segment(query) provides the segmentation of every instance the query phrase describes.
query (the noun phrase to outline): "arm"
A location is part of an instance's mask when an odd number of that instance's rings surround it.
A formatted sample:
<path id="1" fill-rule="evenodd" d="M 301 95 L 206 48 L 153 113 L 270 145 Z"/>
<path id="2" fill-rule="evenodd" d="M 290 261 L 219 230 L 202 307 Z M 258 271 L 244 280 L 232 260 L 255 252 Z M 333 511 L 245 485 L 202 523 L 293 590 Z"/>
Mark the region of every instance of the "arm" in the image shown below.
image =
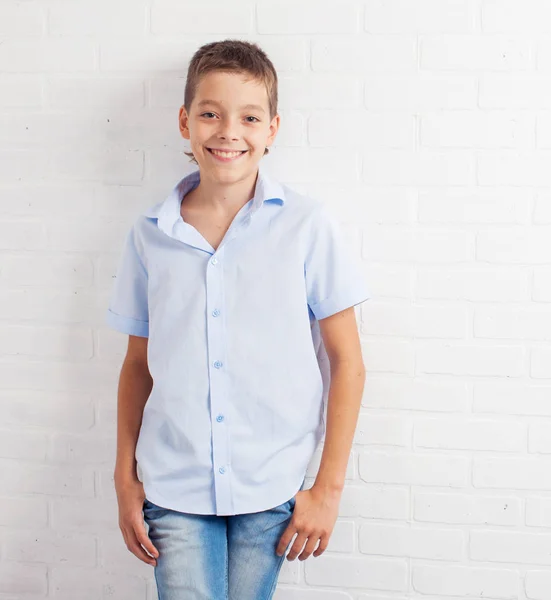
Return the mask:
<path id="1" fill-rule="evenodd" d="M 314 557 L 320 556 L 326 549 L 338 516 L 339 501 L 344 485 L 345 473 L 360 408 L 365 378 L 365 370 L 363 362 L 353 306 L 325 318 L 319 320 L 320 329 L 330 362 L 331 378 L 328 400 L 326 437 L 320 467 L 312 489 L 297 492 L 293 518 L 278 543 L 276 553 L 280 556 L 284 553 L 294 534 L 298 534 L 287 557 L 288 560 L 294 560 L 300 553 L 299 560 L 305 560 L 313 553 Z"/>
<path id="2" fill-rule="evenodd" d="M 152 388 L 153 382 L 147 364 L 147 351 L 148 337 L 129 335 L 127 352 L 120 372 L 118 391 L 117 420 L 117 453 L 114 477 L 116 486 L 123 485 L 130 482 L 138 482 L 136 468 L 135 451 L 142 419 L 144 408 Z"/>
<path id="3" fill-rule="evenodd" d="M 159 554 L 146 532 L 142 512 L 144 496 L 143 485 L 137 477 L 135 451 L 145 405 L 151 391 L 153 382 L 147 364 L 147 350 L 148 338 L 129 335 L 128 350 L 120 372 L 118 395 L 117 436 L 117 454 L 114 478 L 119 508 L 119 526 L 128 549 L 143 562 L 155 566 Z"/>
<path id="4" fill-rule="evenodd" d="M 330 361 L 331 378 L 328 399 L 326 433 L 320 467 L 313 487 L 327 494 L 340 496 L 344 486 L 345 474 L 360 410 L 365 380 L 365 373 L 355 316 L 354 307 L 351 307 L 319 321 L 321 335 Z"/>

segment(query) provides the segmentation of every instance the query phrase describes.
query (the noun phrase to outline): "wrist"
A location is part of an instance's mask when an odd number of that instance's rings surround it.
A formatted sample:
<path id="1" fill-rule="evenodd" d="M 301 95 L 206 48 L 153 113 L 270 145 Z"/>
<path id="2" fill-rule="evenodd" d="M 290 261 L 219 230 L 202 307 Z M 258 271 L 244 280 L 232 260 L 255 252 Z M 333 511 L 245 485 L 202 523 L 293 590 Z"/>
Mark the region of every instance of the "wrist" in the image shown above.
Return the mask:
<path id="1" fill-rule="evenodd" d="M 130 468 L 126 467 L 124 468 L 120 467 L 116 467 L 114 473 L 114 482 L 116 486 L 123 486 L 127 484 L 131 484 L 139 482 L 135 468 Z"/>
<path id="2" fill-rule="evenodd" d="M 312 487 L 316 490 L 327 495 L 336 496 L 341 495 L 344 488 L 344 483 L 337 482 L 331 481 L 318 481 L 316 480 Z"/>

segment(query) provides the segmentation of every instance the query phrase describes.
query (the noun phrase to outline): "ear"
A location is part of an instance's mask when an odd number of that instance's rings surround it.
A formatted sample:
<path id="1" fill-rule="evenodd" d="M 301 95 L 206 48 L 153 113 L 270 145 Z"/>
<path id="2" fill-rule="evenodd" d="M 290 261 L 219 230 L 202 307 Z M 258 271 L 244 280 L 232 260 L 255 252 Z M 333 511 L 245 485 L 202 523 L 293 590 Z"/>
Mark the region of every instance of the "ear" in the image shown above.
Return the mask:
<path id="1" fill-rule="evenodd" d="M 188 126 L 189 116 L 183 104 L 179 110 L 179 115 L 178 119 L 179 123 L 179 129 L 181 134 L 184 139 L 190 139 L 190 134 Z"/>
<path id="2" fill-rule="evenodd" d="M 270 133 L 267 139 L 268 144 L 265 145 L 271 145 L 275 139 L 276 136 L 280 125 L 280 115 L 276 114 L 272 120 L 270 126 Z"/>

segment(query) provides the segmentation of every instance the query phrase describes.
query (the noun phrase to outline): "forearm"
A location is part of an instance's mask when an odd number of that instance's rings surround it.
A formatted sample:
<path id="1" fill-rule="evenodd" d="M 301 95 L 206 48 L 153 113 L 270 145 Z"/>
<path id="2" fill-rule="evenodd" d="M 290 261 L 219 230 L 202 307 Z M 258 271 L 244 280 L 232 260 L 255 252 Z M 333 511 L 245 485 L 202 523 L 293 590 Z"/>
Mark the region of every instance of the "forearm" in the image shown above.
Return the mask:
<path id="1" fill-rule="evenodd" d="M 365 380 L 365 369 L 363 363 L 356 364 L 340 363 L 331 367 L 331 380 L 328 398 L 326 432 L 320 467 L 315 481 L 314 486 L 325 491 L 339 493 L 344 487 L 345 475 L 360 410 Z"/>
<path id="2" fill-rule="evenodd" d="M 147 368 L 137 362 L 125 360 L 122 366 L 119 379 L 117 409 L 117 450 L 115 472 L 115 483 L 137 479 L 135 451 L 140 429 L 145 405 L 152 389 L 153 381 Z"/>

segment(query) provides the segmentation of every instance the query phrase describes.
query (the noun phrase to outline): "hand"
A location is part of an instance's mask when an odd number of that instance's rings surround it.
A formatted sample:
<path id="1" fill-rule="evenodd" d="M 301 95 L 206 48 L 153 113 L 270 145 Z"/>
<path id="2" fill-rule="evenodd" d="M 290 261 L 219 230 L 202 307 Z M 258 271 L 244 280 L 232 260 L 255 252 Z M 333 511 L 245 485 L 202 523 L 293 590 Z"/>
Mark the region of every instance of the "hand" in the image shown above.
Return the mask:
<path id="1" fill-rule="evenodd" d="M 320 556 L 326 549 L 338 516 L 338 511 L 341 492 L 331 492 L 318 488 L 314 485 L 311 489 L 299 491 L 295 497 L 296 501 L 291 521 L 280 539 L 275 553 L 279 556 L 283 555 L 294 534 L 298 534 L 287 557 L 289 561 L 294 560 L 302 549 L 306 540 L 308 540 L 305 549 L 299 556 L 299 560 L 306 560 L 313 553 L 314 557 Z M 314 551 L 319 540 L 320 546 Z"/>
<path id="2" fill-rule="evenodd" d="M 119 525 L 128 550 L 145 563 L 156 566 L 156 559 L 149 556 L 158 557 L 159 553 L 149 538 L 146 532 L 142 509 L 145 498 L 143 485 L 138 478 L 121 481 L 115 480 L 115 484 L 119 508 Z"/>

